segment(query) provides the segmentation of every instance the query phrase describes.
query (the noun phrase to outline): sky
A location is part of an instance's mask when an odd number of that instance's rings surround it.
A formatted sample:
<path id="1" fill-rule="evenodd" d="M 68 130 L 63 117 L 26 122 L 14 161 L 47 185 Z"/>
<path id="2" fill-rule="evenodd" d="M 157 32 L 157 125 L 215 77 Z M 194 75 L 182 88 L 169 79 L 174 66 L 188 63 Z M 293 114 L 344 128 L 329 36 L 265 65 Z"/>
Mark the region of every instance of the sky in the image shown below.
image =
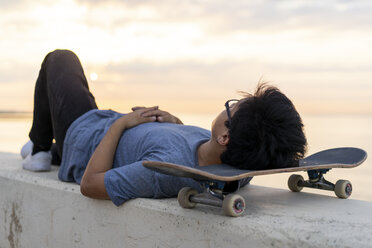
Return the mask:
<path id="1" fill-rule="evenodd" d="M 259 81 L 267 81 L 280 89 L 293 101 L 300 113 L 333 113 L 372 114 L 372 1 L 316 0 L 312 1 L 274 0 L 187 0 L 161 0 L 155 1 L 141 0 L 0 0 L 0 111 L 32 111 L 34 86 L 42 60 L 48 52 L 58 49 L 68 49 L 74 51 L 80 58 L 92 91 L 100 108 L 126 112 L 135 105 L 148 106 L 158 105 L 163 109 L 178 113 L 210 114 L 222 111 L 225 100 L 239 97 L 238 91 L 253 91 Z"/>

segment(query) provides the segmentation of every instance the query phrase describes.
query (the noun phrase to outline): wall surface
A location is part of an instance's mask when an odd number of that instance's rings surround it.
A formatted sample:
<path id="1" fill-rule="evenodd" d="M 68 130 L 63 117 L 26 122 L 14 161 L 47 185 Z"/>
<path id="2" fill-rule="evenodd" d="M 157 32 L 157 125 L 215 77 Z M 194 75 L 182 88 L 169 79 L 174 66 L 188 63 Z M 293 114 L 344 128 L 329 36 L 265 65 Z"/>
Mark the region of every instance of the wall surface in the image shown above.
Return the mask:
<path id="1" fill-rule="evenodd" d="M 372 247 L 372 203 L 354 200 L 343 200 L 328 196 L 305 193 L 293 193 L 287 190 L 275 189 L 250 185 L 240 191 L 247 203 L 246 214 L 237 218 L 225 217 L 221 209 L 198 204 L 194 210 L 182 209 L 175 199 L 154 200 L 150 199 L 138 199 L 130 201 L 118 208 L 109 201 L 104 201 L 88 199 L 80 194 L 78 185 L 57 181 L 57 167 L 46 173 L 34 173 L 22 170 L 20 155 L 0 152 L 0 248 L 15 247 L 39 248 L 46 247 L 199 247 Z"/>

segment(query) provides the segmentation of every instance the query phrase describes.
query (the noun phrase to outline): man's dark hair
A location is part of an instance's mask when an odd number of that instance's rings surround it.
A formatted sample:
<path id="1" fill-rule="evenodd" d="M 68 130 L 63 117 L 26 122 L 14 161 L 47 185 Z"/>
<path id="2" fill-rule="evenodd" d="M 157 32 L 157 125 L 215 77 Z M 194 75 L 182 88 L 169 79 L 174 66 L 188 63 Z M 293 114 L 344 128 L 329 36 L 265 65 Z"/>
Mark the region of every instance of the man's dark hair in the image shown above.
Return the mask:
<path id="1" fill-rule="evenodd" d="M 303 124 L 300 116 L 291 101 L 275 87 L 261 82 L 257 87 L 256 91 L 253 95 L 247 94 L 248 99 L 240 104 L 238 110 L 234 113 L 230 126 L 228 120 L 224 123 L 228 127 L 230 139 L 226 149 L 221 155 L 222 162 L 241 169 L 256 170 L 290 167 L 294 167 L 298 166 L 298 160 L 304 157 L 306 150 L 307 143 L 303 128 Z"/>

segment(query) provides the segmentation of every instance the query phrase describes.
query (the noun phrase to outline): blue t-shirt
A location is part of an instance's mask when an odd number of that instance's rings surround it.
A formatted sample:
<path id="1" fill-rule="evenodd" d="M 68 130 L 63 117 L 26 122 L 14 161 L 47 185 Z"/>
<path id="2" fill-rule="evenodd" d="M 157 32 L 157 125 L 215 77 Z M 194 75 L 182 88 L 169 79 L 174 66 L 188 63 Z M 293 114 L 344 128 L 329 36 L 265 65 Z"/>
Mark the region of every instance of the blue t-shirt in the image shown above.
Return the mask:
<path id="1" fill-rule="evenodd" d="M 104 182 L 108 195 L 115 205 L 120 205 L 130 199 L 141 197 L 152 198 L 174 197 L 182 187 L 191 187 L 201 190 L 200 185 L 193 179 L 170 176 L 155 172 L 142 166 L 142 161 L 146 160 L 161 161 L 185 165 L 192 167 L 198 166 L 197 148 L 203 143 L 209 140 L 211 135 L 210 131 L 193 126 L 154 122 L 142 124 L 127 130 L 121 136 L 114 158 L 113 168 L 105 173 Z M 63 181 L 73 181 L 80 184 L 84 172 L 87 164 L 94 151 L 114 121 L 124 115 L 110 110 L 91 110 L 80 117 L 72 123 L 67 132 L 64 142 L 62 162 L 59 171 L 59 178 Z"/>

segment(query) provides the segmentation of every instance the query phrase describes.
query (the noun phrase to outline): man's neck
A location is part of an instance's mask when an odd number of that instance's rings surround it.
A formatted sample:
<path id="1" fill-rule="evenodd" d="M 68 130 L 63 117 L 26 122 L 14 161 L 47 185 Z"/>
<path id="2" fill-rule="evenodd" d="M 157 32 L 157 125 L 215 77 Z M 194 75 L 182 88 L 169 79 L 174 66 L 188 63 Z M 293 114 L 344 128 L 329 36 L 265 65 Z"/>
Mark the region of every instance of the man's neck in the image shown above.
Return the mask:
<path id="1" fill-rule="evenodd" d="M 200 145 L 197 151 L 198 156 L 198 160 L 199 166 L 205 166 L 215 164 L 221 164 L 220 156 L 223 150 L 221 148 L 215 141 L 215 143 L 211 140 L 210 140 Z"/>

